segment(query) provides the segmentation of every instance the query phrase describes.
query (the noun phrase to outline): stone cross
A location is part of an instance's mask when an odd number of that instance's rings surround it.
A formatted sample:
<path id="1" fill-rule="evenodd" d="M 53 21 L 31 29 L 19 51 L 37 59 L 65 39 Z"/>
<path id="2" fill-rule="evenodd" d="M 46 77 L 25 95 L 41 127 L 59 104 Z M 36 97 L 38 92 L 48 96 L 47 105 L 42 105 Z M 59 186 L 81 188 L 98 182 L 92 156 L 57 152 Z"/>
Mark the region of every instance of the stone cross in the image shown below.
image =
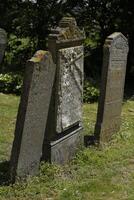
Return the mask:
<path id="1" fill-rule="evenodd" d="M 75 19 L 71 17 L 64 17 L 60 22 L 58 27 L 52 31 L 48 39 L 48 47 L 53 56 L 53 59 L 56 65 L 56 78 L 53 90 L 53 96 L 52 94 L 51 104 L 49 112 L 47 125 L 45 135 L 43 157 L 43 159 L 48 160 L 51 162 L 63 164 L 72 158 L 76 151 L 79 147 L 81 142 L 82 116 L 82 106 L 83 84 L 83 64 L 84 54 L 83 41 L 85 37 L 84 32 L 79 29 Z"/>
<path id="2" fill-rule="evenodd" d="M 15 136 L 12 149 L 11 156 L 11 179 L 14 183 L 16 177 L 20 177 L 20 178 L 24 177 L 28 175 L 33 175 L 37 174 L 42 153 L 42 148 L 44 136 L 48 113 L 51 96 L 52 90 L 55 74 L 55 64 L 53 63 L 51 53 L 41 50 L 36 52 L 36 54 L 28 61 L 24 78 L 24 82 L 22 94 L 18 113 L 16 125 Z"/>
<path id="3" fill-rule="evenodd" d="M 3 58 L 6 46 L 7 42 L 7 34 L 5 30 L 0 28 L 0 63 L 1 63 Z"/>
<path id="4" fill-rule="evenodd" d="M 95 137 L 98 141 L 102 142 L 106 142 L 109 141 L 113 133 L 119 131 L 121 123 L 121 115 L 122 103 L 124 91 L 124 86 L 126 70 L 127 59 L 128 51 L 128 42 L 124 35 L 122 33 L 118 33 L 116 32 L 109 36 L 105 41 L 103 53 L 104 53 L 103 58 L 103 63 L 102 76 L 101 87 L 99 103 L 98 108 L 97 120 L 95 128 Z"/>

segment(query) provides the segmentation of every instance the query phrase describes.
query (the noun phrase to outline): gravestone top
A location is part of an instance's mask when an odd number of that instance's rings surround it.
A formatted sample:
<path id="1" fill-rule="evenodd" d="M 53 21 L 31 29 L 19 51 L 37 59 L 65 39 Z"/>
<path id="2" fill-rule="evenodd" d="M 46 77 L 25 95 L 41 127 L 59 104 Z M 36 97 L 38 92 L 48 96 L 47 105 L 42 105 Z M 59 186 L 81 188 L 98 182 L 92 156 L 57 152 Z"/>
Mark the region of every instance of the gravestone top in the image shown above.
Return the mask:
<path id="1" fill-rule="evenodd" d="M 7 34 L 5 30 L 0 28 L 0 64 L 3 58 L 6 46 L 7 40 Z"/>
<path id="2" fill-rule="evenodd" d="M 113 44 L 115 47 L 115 48 L 119 49 L 122 49 L 127 52 L 128 52 L 128 41 L 126 37 L 120 32 L 116 32 L 108 36 L 105 42 L 104 47 L 107 46 L 111 48 L 113 48 Z"/>
<path id="3" fill-rule="evenodd" d="M 50 54 L 50 52 L 42 50 L 38 50 L 34 55 L 29 61 L 32 62 L 36 63 L 37 61 L 37 63 L 42 61 L 44 58 L 44 56 L 46 56 Z"/>
<path id="4" fill-rule="evenodd" d="M 59 23 L 59 26 L 56 28 L 51 30 L 51 34 L 49 35 L 49 39 L 50 39 L 54 38 L 52 39 L 59 41 L 59 42 L 74 40 L 83 40 L 85 38 L 85 34 L 83 30 L 80 30 L 78 26 L 77 25 L 75 18 L 71 17 L 63 17 Z"/>
<path id="5" fill-rule="evenodd" d="M 117 37 L 122 37 L 128 44 L 128 41 L 126 37 L 120 32 L 114 32 L 114 33 L 108 36 L 106 40 L 109 39 L 114 40 L 112 39 L 117 39 Z"/>

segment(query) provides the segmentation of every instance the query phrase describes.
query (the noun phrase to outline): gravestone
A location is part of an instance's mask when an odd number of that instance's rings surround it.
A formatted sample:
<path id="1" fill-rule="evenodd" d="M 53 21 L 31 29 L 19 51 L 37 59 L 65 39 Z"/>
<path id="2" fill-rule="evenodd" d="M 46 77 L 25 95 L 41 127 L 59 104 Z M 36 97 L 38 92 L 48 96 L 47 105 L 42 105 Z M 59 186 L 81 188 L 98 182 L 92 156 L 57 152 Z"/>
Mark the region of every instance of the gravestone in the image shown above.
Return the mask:
<path id="1" fill-rule="evenodd" d="M 109 36 L 106 40 L 104 45 L 103 54 L 103 63 L 102 76 L 101 87 L 99 103 L 98 107 L 97 122 L 95 128 L 95 137 L 98 141 L 102 142 L 106 142 L 109 141 L 113 133 L 119 131 L 121 123 L 121 114 L 123 95 L 124 91 L 124 87 L 126 68 L 127 61 L 128 47 L 128 42 L 124 35 L 116 32 Z"/>
<path id="2" fill-rule="evenodd" d="M 5 30 L 0 28 L 0 63 L 1 63 L 3 58 L 6 46 L 7 42 L 7 34 Z"/>
<path id="3" fill-rule="evenodd" d="M 51 162 L 63 164 L 72 158 L 76 151 L 81 146 L 82 142 L 81 129 L 82 131 L 82 106 L 83 84 L 83 62 L 84 54 L 83 41 L 85 37 L 84 32 L 79 29 L 74 18 L 70 17 L 64 17 L 60 22 L 57 28 L 53 30 L 48 39 L 48 47 L 53 56 L 53 59 L 56 65 L 56 78 L 53 90 L 53 96 L 52 94 L 51 104 L 48 117 L 47 127 L 46 127 L 44 144 L 43 153 L 43 160 L 48 160 Z"/>
<path id="4" fill-rule="evenodd" d="M 50 52 L 46 52 L 41 50 L 36 52 L 36 54 L 28 61 L 24 78 L 24 82 L 22 94 L 18 113 L 16 125 L 15 136 L 11 156 L 11 178 L 14 183 L 16 177 L 20 177 L 20 178 L 24 177 L 28 175 L 35 175 L 38 171 L 40 160 L 42 153 L 42 148 L 44 136 L 44 132 L 46 124 L 48 114 L 49 106 L 55 74 L 55 65 L 52 60 L 52 56 L 51 56 Z"/>

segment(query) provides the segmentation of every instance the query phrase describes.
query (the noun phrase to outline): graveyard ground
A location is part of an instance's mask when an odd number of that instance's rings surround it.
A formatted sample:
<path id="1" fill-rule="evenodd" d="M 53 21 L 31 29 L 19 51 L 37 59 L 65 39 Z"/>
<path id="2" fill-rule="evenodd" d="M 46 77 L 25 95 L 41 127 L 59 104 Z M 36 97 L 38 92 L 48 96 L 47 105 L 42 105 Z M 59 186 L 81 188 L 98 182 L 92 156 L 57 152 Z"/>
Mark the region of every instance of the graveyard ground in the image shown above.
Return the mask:
<path id="1" fill-rule="evenodd" d="M 13 137 L 15 122 L 19 99 L 19 97 L 8 95 L 0 94 L 0 200 L 66 200 L 134 200 L 134 124 L 134 100 L 130 100 L 123 103 L 122 122 L 121 131 L 115 135 L 110 143 L 101 149 L 95 147 L 85 148 L 80 152 L 77 155 L 68 165 L 62 166 L 50 165 L 46 163 L 42 163 L 40 170 L 39 176 L 31 178 L 29 177 L 26 182 L 18 182 L 12 186 L 8 184 L 8 163 Z M 97 107 L 97 103 L 92 104 L 86 104 L 83 106 L 84 110 L 83 116 L 85 129 L 83 134 L 92 134 L 93 132 Z"/>

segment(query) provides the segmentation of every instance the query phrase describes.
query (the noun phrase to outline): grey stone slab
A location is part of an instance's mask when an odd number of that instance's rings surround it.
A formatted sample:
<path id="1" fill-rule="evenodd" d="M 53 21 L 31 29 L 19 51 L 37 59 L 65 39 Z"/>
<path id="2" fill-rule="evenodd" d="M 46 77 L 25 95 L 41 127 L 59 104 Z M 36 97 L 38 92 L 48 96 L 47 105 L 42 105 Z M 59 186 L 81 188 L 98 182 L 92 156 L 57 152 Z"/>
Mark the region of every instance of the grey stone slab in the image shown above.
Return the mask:
<path id="1" fill-rule="evenodd" d="M 97 120 L 95 129 L 95 133 L 96 139 L 100 141 L 101 142 L 105 142 L 109 141 L 113 133 L 119 131 L 121 122 L 121 114 L 122 104 L 124 89 L 125 77 L 127 60 L 128 50 L 128 42 L 126 38 L 120 33 L 114 33 L 107 38 L 104 45 L 103 56 L 103 63 L 102 76 L 101 87 L 99 103 L 98 108 Z"/>
<path id="2" fill-rule="evenodd" d="M 75 47 L 67 48 L 59 50 L 58 55 L 59 62 L 58 67 L 59 71 L 58 94 L 57 98 L 56 115 L 57 116 L 56 131 L 58 133 L 62 133 L 60 132 L 64 131 L 75 124 L 81 122 L 82 120 L 82 105 L 83 85 L 83 62 L 84 64 L 83 57 L 84 59 L 83 50 L 83 46 L 78 46 L 80 47 Z"/>
<path id="3" fill-rule="evenodd" d="M 1 63 L 3 58 L 6 46 L 7 42 L 7 34 L 5 30 L 0 28 L 0 63 Z"/>
<path id="4" fill-rule="evenodd" d="M 15 177 L 24 177 L 28 175 L 35 175 L 38 171 L 41 155 L 42 157 L 42 148 L 47 119 L 52 90 L 55 74 L 55 64 L 53 64 L 52 58 L 50 52 L 41 51 L 37 51 L 33 58 L 30 59 L 27 64 L 26 69 L 24 80 L 24 84 L 20 104 L 16 124 L 15 137 L 12 150 L 11 157 L 11 178 L 14 182 Z"/>
<path id="5" fill-rule="evenodd" d="M 61 137 L 61 138 L 54 141 L 49 142 L 51 143 L 46 143 L 45 146 L 45 151 L 44 151 L 46 155 L 45 154 L 46 161 L 49 161 L 50 163 L 61 164 L 61 166 L 64 162 L 64 164 L 71 160 L 75 155 L 79 149 L 81 149 L 83 146 L 83 138 L 81 133 L 82 131 L 82 127 L 80 127 L 76 130 L 74 130 L 70 133 Z"/>
<path id="6" fill-rule="evenodd" d="M 54 28 L 48 38 L 48 49 L 52 54 L 54 62 L 56 65 L 56 76 L 51 103 L 50 107 L 45 135 L 43 155 L 43 160 L 47 158 L 46 151 L 47 147 L 50 147 L 50 152 L 53 152 L 53 144 L 52 146 L 53 141 L 58 141 L 59 136 L 61 139 L 61 149 L 64 149 L 64 143 L 62 139 L 65 134 L 71 134 L 72 130 L 78 132 L 79 128 L 82 127 L 82 106 L 83 84 L 83 64 L 84 52 L 83 43 L 85 36 L 84 31 L 79 29 L 75 19 L 71 17 L 64 17 L 60 22 L 58 27 Z M 64 152 L 64 159 L 54 159 L 56 163 L 60 163 L 64 164 L 65 160 L 69 160 L 69 154 L 70 156 L 70 160 L 73 153 L 73 148 L 68 152 L 70 148 L 65 148 Z M 74 142 L 74 153 L 77 145 L 79 144 Z M 50 160 L 53 160 L 53 153 L 50 153 Z M 54 158 L 55 156 L 59 154 L 55 154 Z"/>

